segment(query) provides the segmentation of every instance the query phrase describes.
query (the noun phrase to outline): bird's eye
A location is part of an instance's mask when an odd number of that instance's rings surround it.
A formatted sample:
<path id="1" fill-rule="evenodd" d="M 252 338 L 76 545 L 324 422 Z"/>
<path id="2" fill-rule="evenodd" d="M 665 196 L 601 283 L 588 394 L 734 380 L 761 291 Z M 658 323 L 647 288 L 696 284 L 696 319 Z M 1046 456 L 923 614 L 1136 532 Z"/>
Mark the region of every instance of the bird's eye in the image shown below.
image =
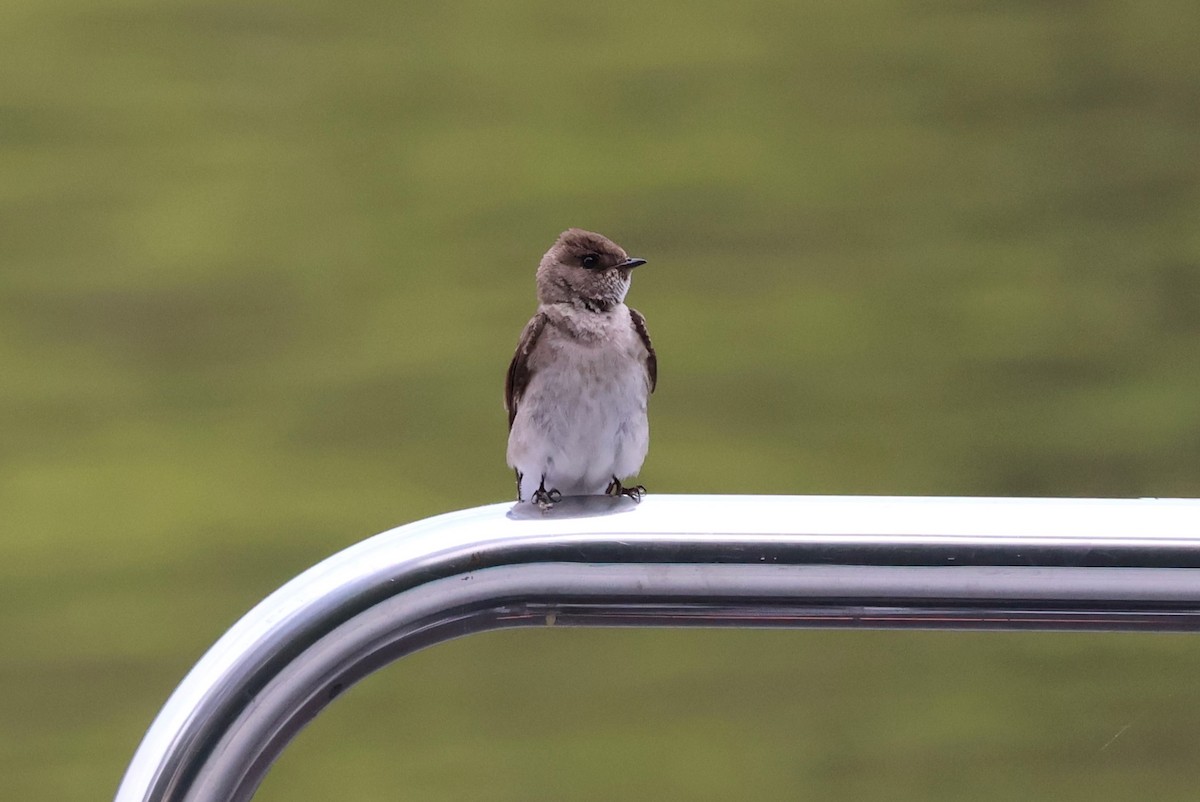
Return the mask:
<path id="1" fill-rule="evenodd" d="M 583 256 L 581 260 L 581 263 L 584 268 L 591 269 L 597 267 L 599 264 L 599 258 L 597 254 L 590 253 Z"/>

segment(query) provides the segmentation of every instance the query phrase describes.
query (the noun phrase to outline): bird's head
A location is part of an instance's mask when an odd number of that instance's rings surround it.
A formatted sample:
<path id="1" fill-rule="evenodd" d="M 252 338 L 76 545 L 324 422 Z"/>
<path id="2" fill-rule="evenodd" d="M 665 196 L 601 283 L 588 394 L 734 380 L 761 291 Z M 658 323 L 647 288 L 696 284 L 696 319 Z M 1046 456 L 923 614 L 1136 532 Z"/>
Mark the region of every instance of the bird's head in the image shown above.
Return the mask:
<path id="1" fill-rule="evenodd" d="M 645 259 L 629 257 L 621 247 L 602 235 L 576 228 L 570 228 L 562 233 L 542 258 L 537 273 L 538 299 L 540 303 L 572 303 L 597 311 L 605 311 L 622 302 L 630 286 L 630 273 L 636 267 L 645 264 Z"/>

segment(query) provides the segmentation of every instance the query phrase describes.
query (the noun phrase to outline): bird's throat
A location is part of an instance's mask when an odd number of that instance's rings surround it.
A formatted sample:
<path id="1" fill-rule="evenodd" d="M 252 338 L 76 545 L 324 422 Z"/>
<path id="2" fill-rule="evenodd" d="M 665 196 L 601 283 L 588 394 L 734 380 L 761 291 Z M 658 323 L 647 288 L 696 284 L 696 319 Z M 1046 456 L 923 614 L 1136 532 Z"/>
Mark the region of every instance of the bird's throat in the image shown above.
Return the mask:
<path id="1" fill-rule="evenodd" d="M 582 297 L 579 300 L 582 307 L 587 310 L 594 313 L 606 313 L 612 310 L 619 302 L 611 299 L 586 298 Z"/>

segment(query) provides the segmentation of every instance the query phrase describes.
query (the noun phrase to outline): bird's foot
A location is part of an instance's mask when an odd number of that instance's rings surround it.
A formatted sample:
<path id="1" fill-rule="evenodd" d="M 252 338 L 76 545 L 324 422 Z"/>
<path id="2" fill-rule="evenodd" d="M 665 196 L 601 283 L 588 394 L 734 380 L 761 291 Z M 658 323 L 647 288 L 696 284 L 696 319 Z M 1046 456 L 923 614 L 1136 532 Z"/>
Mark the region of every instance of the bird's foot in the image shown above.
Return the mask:
<path id="1" fill-rule="evenodd" d="M 637 486 L 626 488 L 622 488 L 621 495 L 628 497 L 635 502 L 639 503 L 647 492 L 645 487 L 641 485 L 635 485 Z"/>
<path id="2" fill-rule="evenodd" d="M 626 496 L 639 504 L 646 492 L 646 487 L 639 485 L 632 487 L 623 487 L 618 478 L 614 476 L 606 489 L 605 494 L 612 497 Z"/>
<path id="3" fill-rule="evenodd" d="M 562 499 L 562 494 L 556 489 L 546 490 L 544 486 L 539 486 L 538 490 L 533 493 L 531 500 L 536 505 L 544 512 L 548 511 L 553 505 Z"/>

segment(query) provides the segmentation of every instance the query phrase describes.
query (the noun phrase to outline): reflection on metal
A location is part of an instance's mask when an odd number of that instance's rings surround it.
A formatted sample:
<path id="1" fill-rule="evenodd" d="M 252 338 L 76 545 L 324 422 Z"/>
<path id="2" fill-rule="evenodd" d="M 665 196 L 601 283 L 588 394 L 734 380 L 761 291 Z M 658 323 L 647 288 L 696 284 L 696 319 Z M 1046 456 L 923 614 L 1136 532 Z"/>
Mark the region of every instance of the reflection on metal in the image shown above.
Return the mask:
<path id="1" fill-rule="evenodd" d="M 493 505 L 435 517 L 374 536 L 314 566 L 265 599 L 217 642 L 176 689 L 145 736 L 118 790 L 117 800 L 248 800 L 276 756 L 298 730 L 350 684 L 404 654 L 460 635 L 516 626 L 658 626 L 825 627 L 1193 631 L 1200 629 L 1200 501 L 650 495 L 640 506 L 623 499 L 568 499 L 545 514 L 530 505 Z"/>

